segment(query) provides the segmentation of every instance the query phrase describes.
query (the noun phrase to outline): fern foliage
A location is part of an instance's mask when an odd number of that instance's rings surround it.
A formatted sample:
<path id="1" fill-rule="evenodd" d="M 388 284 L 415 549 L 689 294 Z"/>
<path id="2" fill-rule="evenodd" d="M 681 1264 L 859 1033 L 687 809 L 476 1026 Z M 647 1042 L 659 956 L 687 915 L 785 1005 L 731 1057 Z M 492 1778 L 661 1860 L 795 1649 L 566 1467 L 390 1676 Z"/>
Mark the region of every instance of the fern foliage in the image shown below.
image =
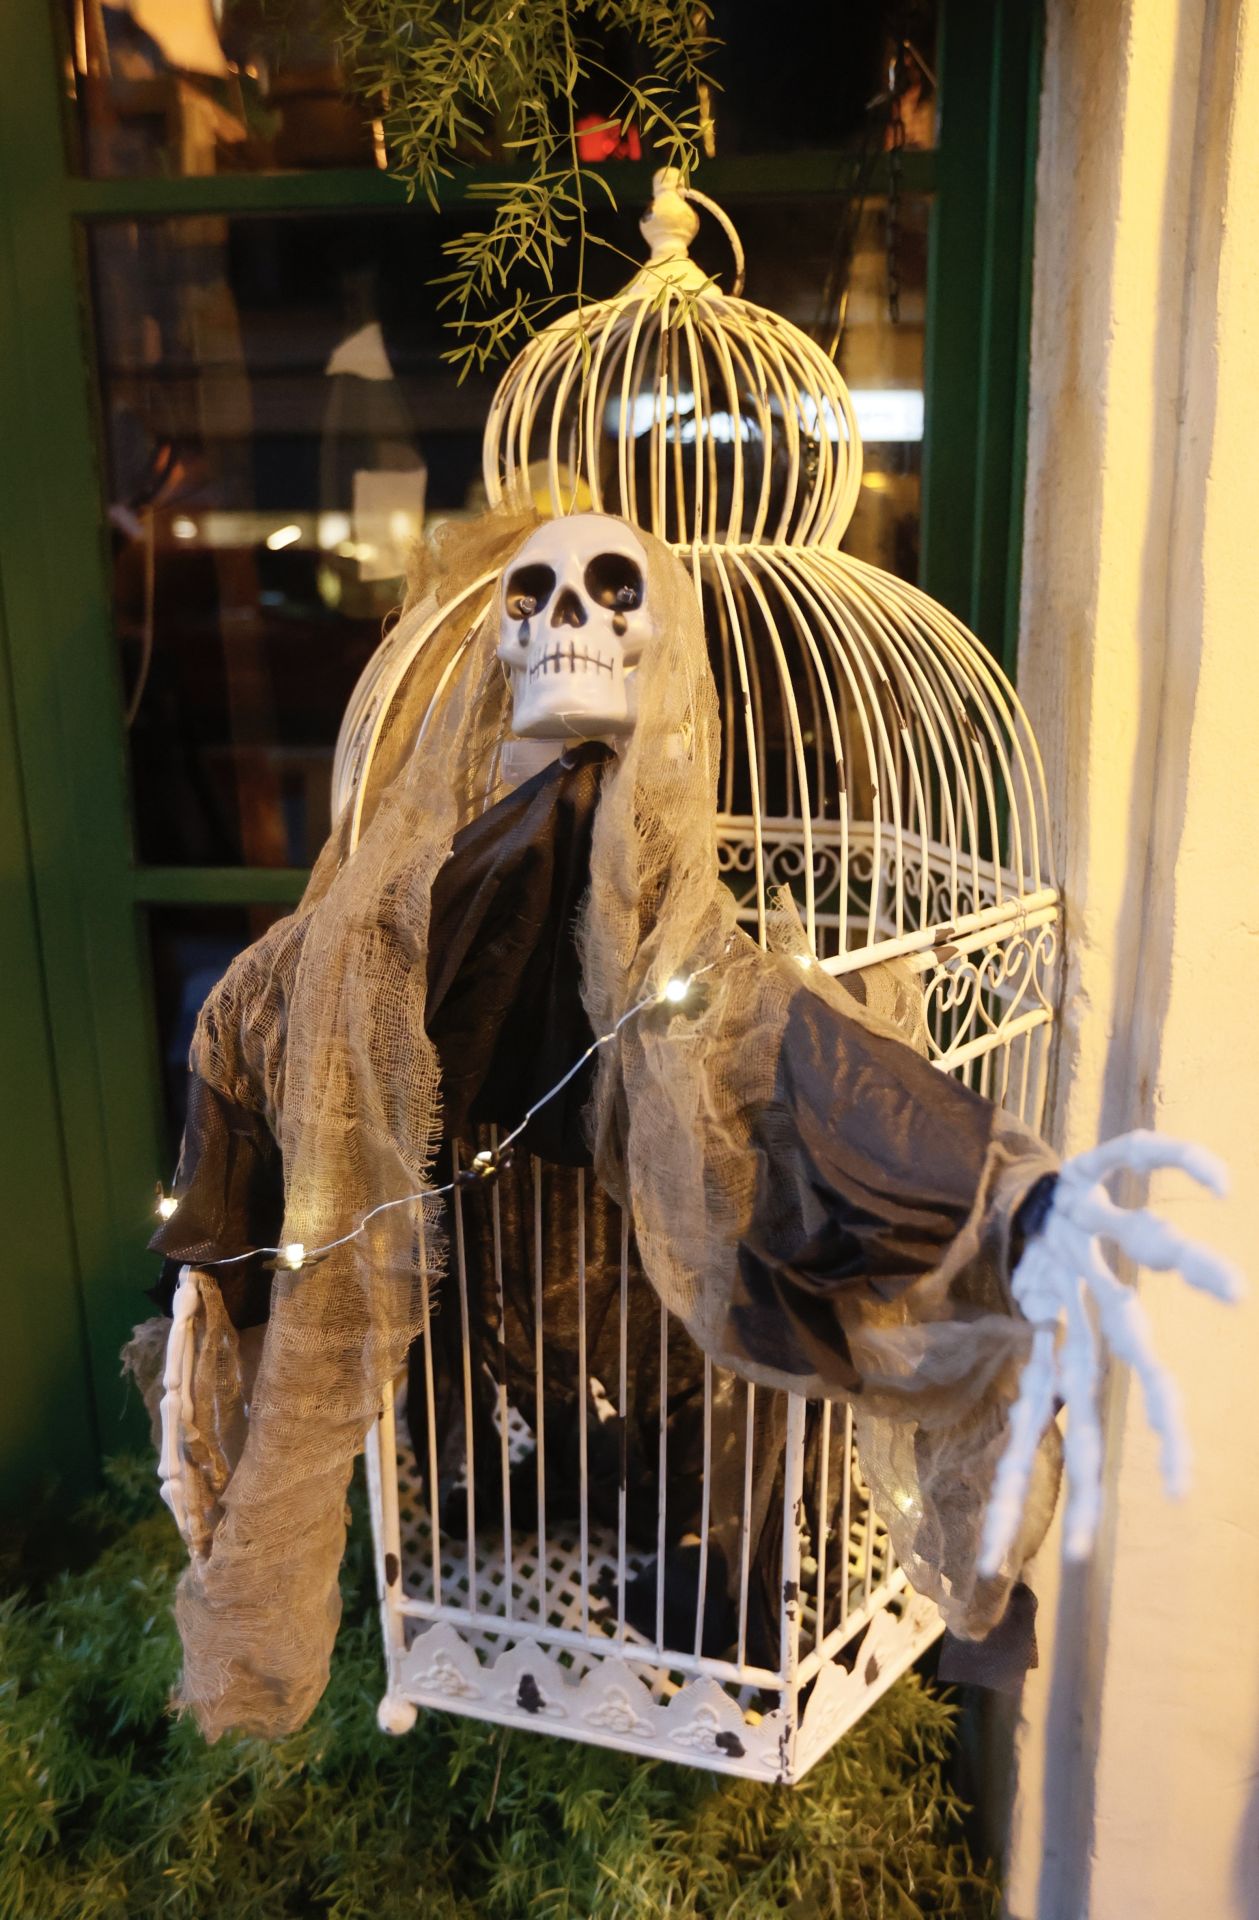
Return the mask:
<path id="1" fill-rule="evenodd" d="M 278 1745 L 227 1739 L 212 1747 L 166 1707 L 178 1653 L 169 1603 L 181 1553 L 169 1520 L 153 1499 L 147 1468 L 116 1464 L 98 1520 L 106 1545 L 86 1570 L 58 1576 L 38 1599 L 14 1595 L 0 1609 L 0 1915 L 5 1920 L 122 1920 L 123 1916 L 281 1920 L 659 1920 L 659 1916 L 759 1920 L 786 1913 L 808 1920 L 895 1920 L 991 1914 L 992 1887 L 970 1862 L 960 1836 L 960 1808 L 943 1780 L 952 1710 L 913 1676 L 900 1682 L 798 1789 L 742 1782 L 438 1714 L 422 1715 L 416 1731 L 397 1741 L 378 1733 L 373 1712 L 383 1676 L 362 1506 L 357 1509 L 346 1573 L 346 1615 L 328 1693 L 307 1728 Z"/>
<path id="2" fill-rule="evenodd" d="M 713 43 L 705 0 L 339 0 L 340 42 L 347 69 L 379 118 L 391 166 L 438 208 L 442 191 L 464 165 L 479 168 L 467 194 L 489 217 L 443 243 L 450 270 L 436 282 L 456 338 L 446 357 L 463 373 L 486 364 L 561 308 L 584 299 L 587 251 L 610 243 L 589 224 L 594 204 L 617 204 L 607 175 L 582 160 L 581 137 L 605 129 L 619 137 L 633 131 L 655 164 L 690 172 L 701 151 L 710 86 L 702 64 Z M 556 255 L 572 242 L 575 266 L 566 287 L 557 286 Z M 591 97 L 607 103 L 595 117 L 581 115 L 580 102 Z M 503 177 L 486 177 L 487 163 Z"/>

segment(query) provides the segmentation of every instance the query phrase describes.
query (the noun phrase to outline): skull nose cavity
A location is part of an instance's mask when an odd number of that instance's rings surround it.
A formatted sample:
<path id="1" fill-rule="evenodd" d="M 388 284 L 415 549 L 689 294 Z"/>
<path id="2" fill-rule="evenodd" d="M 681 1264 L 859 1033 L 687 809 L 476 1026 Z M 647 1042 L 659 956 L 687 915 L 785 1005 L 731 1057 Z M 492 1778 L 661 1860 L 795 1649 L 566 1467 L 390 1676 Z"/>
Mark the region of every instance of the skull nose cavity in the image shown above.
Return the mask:
<path id="1" fill-rule="evenodd" d="M 550 623 L 553 628 L 565 626 L 579 628 L 586 624 L 587 614 L 581 599 L 573 589 L 564 586 L 557 596 L 553 608 Z"/>

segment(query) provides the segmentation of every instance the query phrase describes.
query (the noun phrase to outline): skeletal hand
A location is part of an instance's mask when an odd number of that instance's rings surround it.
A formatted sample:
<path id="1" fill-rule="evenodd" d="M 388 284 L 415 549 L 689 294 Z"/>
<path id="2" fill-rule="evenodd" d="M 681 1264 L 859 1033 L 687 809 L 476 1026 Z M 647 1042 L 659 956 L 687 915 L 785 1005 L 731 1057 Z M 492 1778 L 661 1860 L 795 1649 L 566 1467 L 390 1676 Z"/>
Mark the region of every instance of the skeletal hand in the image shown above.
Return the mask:
<path id="1" fill-rule="evenodd" d="M 1227 1174 L 1220 1160 L 1200 1147 L 1140 1131 L 1118 1137 L 1063 1165 L 1045 1223 L 1029 1241 L 1012 1279 L 1014 1298 L 1035 1329 L 988 1508 L 980 1558 L 980 1574 L 995 1576 L 1016 1539 L 1038 1445 L 1059 1401 L 1068 1411 L 1063 1457 L 1068 1487 L 1064 1529 L 1065 1556 L 1077 1560 L 1089 1555 L 1097 1529 L 1101 1497 L 1102 1439 L 1098 1402 L 1101 1361 L 1098 1333 L 1111 1352 L 1130 1366 L 1140 1382 L 1149 1421 L 1160 1440 L 1162 1474 L 1169 1494 L 1183 1496 L 1189 1481 L 1189 1451 L 1175 1382 L 1154 1353 L 1148 1321 L 1134 1288 L 1119 1281 L 1102 1254 L 1101 1241 L 1112 1241 L 1133 1264 L 1179 1273 L 1190 1285 L 1223 1301 L 1236 1302 L 1245 1290 L 1238 1270 L 1143 1209 L 1122 1209 L 1111 1200 L 1103 1183 L 1113 1172 L 1147 1173 L 1159 1168 L 1178 1167 L 1221 1198 L 1227 1192 Z"/>

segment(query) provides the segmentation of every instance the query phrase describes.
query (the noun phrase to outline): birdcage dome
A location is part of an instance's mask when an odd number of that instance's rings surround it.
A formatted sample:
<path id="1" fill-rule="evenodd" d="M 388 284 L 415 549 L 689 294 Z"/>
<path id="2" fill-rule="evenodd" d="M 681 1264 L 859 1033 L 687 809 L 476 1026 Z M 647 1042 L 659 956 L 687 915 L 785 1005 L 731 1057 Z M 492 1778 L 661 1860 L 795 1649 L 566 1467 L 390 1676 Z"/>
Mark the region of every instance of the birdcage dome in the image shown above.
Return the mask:
<path id="1" fill-rule="evenodd" d="M 737 236 L 714 203 L 679 190 L 677 175 L 662 171 L 642 228 L 651 256 L 627 287 L 614 297 L 558 319 L 531 340 L 504 376 L 489 412 L 484 441 L 486 486 L 492 503 L 528 498 L 554 515 L 582 508 L 621 515 L 675 545 L 780 543 L 838 546 L 856 504 L 861 474 L 861 442 L 849 393 L 832 360 L 789 320 L 739 297 L 743 264 Z M 722 293 L 688 256 L 698 224 L 694 201 L 710 208 L 729 232 L 736 255 L 735 293 Z"/>
<path id="2" fill-rule="evenodd" d="M 642 226 L 651 257 L 621 294 L 558 320 L 531 340 L 506 373 L 491 406 L 483 441 L 484 482 L 492 504 L 617 513 L 668 541 L 690 566 L 701 598 L 723 720 L 720 820 L 722 863 L 748 925 L 763 933 L 769 896 L 781 885 L 796 895 L 812 950 L 835 971 L 848 971 L 877 955 L 928 950 L 941 927 L 994 928 L 1055 904 L 1044 781 L 1037 745 L 1012 687 L 993 658 L 948 611 L 914 586 L 839 549 L 861 485 L 861 443 L 850 393 L 834 362 L 790 321 L 717 288 L 688 256 L 701 203 L 729 233 L 741 285 L 742 249 L 725 214 L 665 171 Z M 416 633 L 405 648 L 383 649 L 351 701 L 337 761 L 337 802 L 361 801 L 363 770 L 425 638 Z M 488 605 L 489 575 L 465 590 L 470 615 Z"/>

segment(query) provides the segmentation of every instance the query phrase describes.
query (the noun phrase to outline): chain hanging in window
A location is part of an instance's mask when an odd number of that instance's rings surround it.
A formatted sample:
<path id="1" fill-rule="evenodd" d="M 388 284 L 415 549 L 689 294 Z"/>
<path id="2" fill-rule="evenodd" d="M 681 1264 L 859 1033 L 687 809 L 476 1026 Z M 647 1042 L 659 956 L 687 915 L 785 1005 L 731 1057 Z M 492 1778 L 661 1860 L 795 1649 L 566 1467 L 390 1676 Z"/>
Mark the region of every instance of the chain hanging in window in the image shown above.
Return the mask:
<path id="1" fill-rule="evenodd" d="M 888 187 L 885 220 L 885 241 L 888 314 L 892 325 L 899 325 L 901 284 L 900 257 L 900 219 L 903 160 L 906 137 L 902 98 L 906 83 L 908 43 L 902 38 L 897 41 L 896 49 L 889 68 L 888 119 L 886 141 L 888 156 Z"/>

